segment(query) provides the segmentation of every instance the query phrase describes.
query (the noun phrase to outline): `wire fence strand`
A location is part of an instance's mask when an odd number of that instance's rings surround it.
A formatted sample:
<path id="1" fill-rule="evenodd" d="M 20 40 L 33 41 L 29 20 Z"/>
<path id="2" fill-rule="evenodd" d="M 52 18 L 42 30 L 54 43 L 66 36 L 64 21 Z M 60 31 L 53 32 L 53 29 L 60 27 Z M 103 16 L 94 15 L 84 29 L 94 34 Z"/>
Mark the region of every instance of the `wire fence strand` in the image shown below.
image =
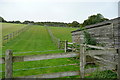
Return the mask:
<path id="1" fill-rule="evenodd" d="M 46 26 L 45 26 L 51 38 L 53 43 L 59 48 L 60 43 L 60 39 L 54 36 L 51 30 Z"/>

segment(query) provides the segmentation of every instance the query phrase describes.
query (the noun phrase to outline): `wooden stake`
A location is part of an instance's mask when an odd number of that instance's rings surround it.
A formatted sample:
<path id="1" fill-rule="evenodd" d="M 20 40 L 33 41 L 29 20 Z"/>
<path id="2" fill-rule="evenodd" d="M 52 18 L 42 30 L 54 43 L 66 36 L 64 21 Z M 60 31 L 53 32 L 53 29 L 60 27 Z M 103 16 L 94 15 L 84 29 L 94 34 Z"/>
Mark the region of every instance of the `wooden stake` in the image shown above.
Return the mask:
<path id="1" fill-rule="evenodd" d="M 12 74 L 13 72 L 12 69 L 13 71 L 12 66 L 12 54 L 13 54 L 11 50 L 7 50 L 6 52 L 5 61 L 5 78 L 12 78 Z"/>
<path id="2" fill-rule="evenodd" d="M 80 74 L 81 78 L 84 78 L 85 73 L 85 69 L 86 59 L 85 53 L 86 47 L 81 45 L 80 46 Z"/>
<path id="3" fill-rule="evenodd" d="M 65 52 L 67 52 L 67 40 L 65 40 Z"/>

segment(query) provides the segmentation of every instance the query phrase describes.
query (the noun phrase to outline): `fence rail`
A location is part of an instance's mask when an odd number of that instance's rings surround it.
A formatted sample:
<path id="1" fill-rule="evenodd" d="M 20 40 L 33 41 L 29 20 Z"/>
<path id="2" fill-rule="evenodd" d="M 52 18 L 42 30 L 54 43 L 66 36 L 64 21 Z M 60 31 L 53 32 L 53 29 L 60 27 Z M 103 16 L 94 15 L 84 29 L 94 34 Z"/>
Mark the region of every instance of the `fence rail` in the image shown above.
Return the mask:
<path id="1" fill-rule="evenodd" d="M 103 62 L 104 63 L 108 63 L 105 65 L 107 65 L 106 69 L 110 70 L 114 70 L 112 69 L 116 70 L 117 67 L 116 66 L 118 65 L 118 61 L 117 60 L 115 61 L 116 60 L 113 61 L 102 58 L 101 55 L 105 56 L 105 55 L 109 56 L 113 55 L 111 56 L 114 56 L 113 58 L 118 58 L 116 57 L 115 56 L 118 56 L 117 51 L 116 49 L 112 48 L 100 47 L 91 45 L 81 44 L 80 49 L 80 62 L 81 62 L 80 66 L 81 68 L 79 69 L 83 69 L 79 72 L 81 73 L 81 77 L 84 78 L 85 74 L 86 69 L 85 71 L 86 60 L 86 56 L 88 55 L 91 56 L 96 59 L 98 59 L 98 60 Z M 91 48 L 100 49 L 102 50 L 87 50 L 87 47 Z M 111 64 L 115 65 L 113 66 L 108 66 Z M 88 70 L 90 71 L 94 71 L 94 69 L 92 70 Z M 111 58 L 113 57 L 109 57 Z M 119 75 L 118 76 L 119 78 Z"/>
<path id="2" fill-rule="evenodd" d="M 46 54 L 38 55 L 34 55 L 20 56 L 12 56 L 12 58 L 13 62 L 17 62 L 30 61 L 41 60 L 50 59 L 63 58 L 75 57 L 79 55 L 78 53 L 68 52 L 70 53 L 58 53 L 54 54 L 56 53 L 52 54 Z M 5 63 L 5 57 L 1 57 L 3 58 L 0 58 L 0 63 Z"/>
<path id="3" fill-rule="evenodd" d="M 105 50 L 116 49 L 114 48 L 110 48 L 97 46 L 91 45 L 80 44 L 81 46 L 85 46 L 91 48 L 100 49 Z"/>

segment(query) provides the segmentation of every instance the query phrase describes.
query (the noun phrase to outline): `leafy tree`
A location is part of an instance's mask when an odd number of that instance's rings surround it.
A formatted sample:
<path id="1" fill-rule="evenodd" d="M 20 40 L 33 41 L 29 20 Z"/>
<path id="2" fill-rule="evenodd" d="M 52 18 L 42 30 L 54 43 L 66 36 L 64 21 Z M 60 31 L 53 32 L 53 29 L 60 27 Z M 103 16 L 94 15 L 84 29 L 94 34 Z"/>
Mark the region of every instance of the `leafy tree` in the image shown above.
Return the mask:
<path id="1" fill-rule="evenodd" d="M 14 21 L 14 23 L 22 23 L 19 21 Z"/>
<path id="2" fill-rule="evenodd" d="M 67 23 L 59 22 L 36 22 L 33 24 L 45 26 L 49 26 L 62 27 L 67 27 L 69 25 Z"/>
<path id="3" fill-rule="evenodd" d="M 23 22 L 23 24 L 27 24 L 32 23 L 34 24 L 34 21 L 29 21 L 27 20 Z"/>
<path id="4" fill-rule="evenodd" d="M 6 20 L 4 20 L 0 15 L 0 22 L 6 22 Z"/>
<path id="5" fill-rule="evenodd" d="M 79 27 L 80 25 L 77 21 L 73 21 L 73 22 L 68 24 L 69 27 Z"/>
<path id="6" fill-rule="evenodd" d="M 98 15 L 92 15 L 87 18 L 89 19 L 84 20 L 83 24 L 81 25 L 84 26 L 85 26 L 98 23 L 101 22 L 108 20 L 107 18 L 103 18 L 105 17 L 101 14 L 96 14 Z"/>

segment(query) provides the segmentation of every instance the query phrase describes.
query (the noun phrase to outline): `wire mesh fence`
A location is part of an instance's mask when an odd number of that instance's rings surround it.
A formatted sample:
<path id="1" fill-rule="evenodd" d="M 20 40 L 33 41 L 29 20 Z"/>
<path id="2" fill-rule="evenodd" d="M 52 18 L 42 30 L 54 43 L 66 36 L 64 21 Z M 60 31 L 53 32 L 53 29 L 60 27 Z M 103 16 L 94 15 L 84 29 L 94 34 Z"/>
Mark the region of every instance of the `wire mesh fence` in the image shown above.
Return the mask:
<path id="1" fill-rule="evenodd" d="M 51 38 L 53 43 L 59 48 L 60 48 L 60 39 L 54 36 L 51 30 L 46 26 L 45 26 Z"/>

